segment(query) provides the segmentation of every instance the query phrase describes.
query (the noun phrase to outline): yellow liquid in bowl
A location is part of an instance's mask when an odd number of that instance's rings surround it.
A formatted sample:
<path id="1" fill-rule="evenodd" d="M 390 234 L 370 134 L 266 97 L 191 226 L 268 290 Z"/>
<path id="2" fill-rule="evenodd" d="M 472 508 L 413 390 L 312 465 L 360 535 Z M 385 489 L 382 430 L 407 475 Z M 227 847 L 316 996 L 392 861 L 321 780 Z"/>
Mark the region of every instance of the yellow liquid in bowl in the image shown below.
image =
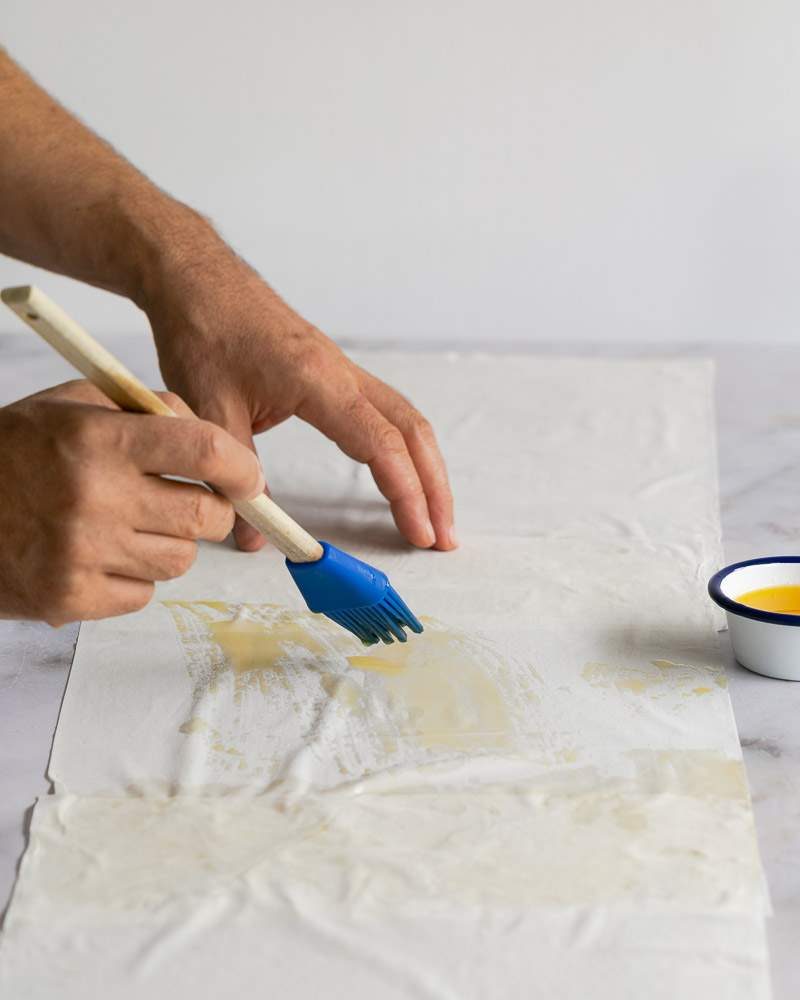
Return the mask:
<path id="1" fill-rule="evenodd" d="M 746 592 L 736 598 L 737 602 L 756 609 L 776 613 L 800 615 L 800 585 L 780 585 L 771 587 L 761 588 Z"/>

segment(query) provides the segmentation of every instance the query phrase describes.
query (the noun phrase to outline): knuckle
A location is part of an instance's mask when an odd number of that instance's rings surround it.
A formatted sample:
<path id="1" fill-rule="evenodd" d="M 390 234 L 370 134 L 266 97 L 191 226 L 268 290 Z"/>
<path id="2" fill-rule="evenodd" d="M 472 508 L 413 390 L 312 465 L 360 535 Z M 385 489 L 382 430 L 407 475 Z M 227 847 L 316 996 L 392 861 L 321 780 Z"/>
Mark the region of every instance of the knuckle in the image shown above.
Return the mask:
<path id="1" fill-rule="evenodd" d="M 54 398 L 73 400 L 82 400 L 95 396 L 98 392 L 88 380 L 79 378 L 66 381 L 46 391 Z"/>
<path id="2" fill-rule="evenodd" d="M 348 417 L 355 420 L 364 419 L 366 415 L 373 413 L 373 408 L 364 394 L 357 390 L 354 391 L 350 390 L 341 404 L 343 410 Z"/>
<path id="3" fill-rule="evenodd" d="M 62 403 L 81 403 L 93 405 L 102 405 L 110 408 L 114 406 L 105 394 L 86 379 L 73 379 L 47 389 L 37 394 L 34 398 Z"/>
<path id="4" fill-rule="evenodd" d="M 88 430 L 86 438 L 88 444 L 93 451 L 102 452 L 102 459 L 105 465 L 109 454 L 120 454 L 129 452 L 135 435 L 139 434 L 142 426 L 134 421 L 139 420 L 128 414 L 109 413 L 102 421 L 95 421 L 93 427 Z"/>
<path id="5" fill-rule="evenodd" d="M 223 541 L 230 533 L 233 529 L 235 521 L 235 513 L 232 504 L 221 499 L 217 509 L 215 509 L 214 516 L 208 519 L 206 528 L 203 537 L 211 541 Z"/>
<path id="6" fill-rule="evenodd" d="M 86 378 L 76 378 L 65 381 L 51 390 L 55 393 L 66 395 L 74 395 L 79 393 L 91 391 L 91 383 Z"/>
<path id="7" fill-rule="evenodd" d="M 401 433 L 394 425 L 388 424 L 380 427 L 377 431 L 375 438 L 376 445 L 382 452 L 391 453 L 402 453 L 406 451 L 405 442 Z"/>
<path id="8" fill-rule="evenodd" d="M 298 354 L 292 366 L 300 380 L 304 382 L 310 382 L 314 381 L 319 371 L 320 365 L 320 361 L 319 352 L 314 348 L 307 348 Z"/>
<path id="9" fill-rule="evenodd" d="M 63 421 L 59 429 L 59 434 L 65 446 L 70 459 L 91 463 L 97 462 L 107 463 L 109 455 L 118 454 L 128 449 L 130 442 L 129 422 L 124 415 L 111 411 L 100 413 L 76 407 L 63 414 Z"/>
<path id="10" fill-rule="evenodd" d="M 59 443 L 64 444 L 71 451 L 79 453 L 95 443 L 97 438 L 96 433 L 97 425 L 92 421 L 87 419 L 86 411 L 81 407 L 59 407 L 55 413 L 58 423 Z"/>
<path id="11" fill-rule="evenodd" d="M 204 478 L 213 478 L 213 473 L 219 469 L 223 461 L 225 450 L 225 432 L 220 428 L 210 423 L 204 421 L 197 424 L 195 443 L 197 462 L 198 467 Z"/>
<path id="12" fill-rule="evenodd" d="M 181 544 L 173 546 L 163 560 L 163 568 L 166 578 L 171 579 L 181 576 L 189 570 L 195 561 L 198 546 L 193 542 L 185 541 Z"/>
<path id="13" fill-rule="evenodd" d="M 319 334 L 312 329 L 304 330 L 297 334 L 289 348 L 292 358 L 292 367 L 294 372 L 302 381 L 316 381 L 320 375 L 329 365 L 331 352 L 329 345 L 324 342 Z"/>
<path id="14" fill-rule="evenodd" d="M 185 508 L 183 514 L 183 534 L 185 538 L 193 540 L 204 537 L 208 521 L 208 500 L 201 488 L 196 488 L 185 499 Z"/>
<path id="15" fill-rule="evenodd" d="M 432 440 L 434 436 L 433 428 L 429 420 L 418 411 L 412 408 L 410 420 L 410 432 L 417 437 L 426 441 Z"/>

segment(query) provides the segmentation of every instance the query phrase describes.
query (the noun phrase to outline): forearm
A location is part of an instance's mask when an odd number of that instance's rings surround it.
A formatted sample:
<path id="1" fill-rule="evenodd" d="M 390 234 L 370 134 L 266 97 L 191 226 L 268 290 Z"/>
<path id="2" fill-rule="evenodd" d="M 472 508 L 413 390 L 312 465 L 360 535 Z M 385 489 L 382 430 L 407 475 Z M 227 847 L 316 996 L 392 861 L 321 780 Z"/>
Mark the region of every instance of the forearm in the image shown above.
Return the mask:
<path id="1" fill-rule="evenodd" d="M 42 89 L 0 49 L 0 218 L 0 252 L 126 296 L 143 306 L 157 293 L 156 287 L 171 272 L 176 275 L 231 253 L 204 218 L 153 185 L 146 177 L 42 90 Z"/>
<path id="2" fill-rule="evenodd" d="M 55 102 L 0 51 L 0 251 L 127 296 L 147 313 L 157 346 L 163 378 L 201 416 L 227 429 L 240 441 L 253 448 L 252 436 L 296 414 L 313 425 L 358 461 L 368 463 L 401 531 L 414 545 L 454 548 L 452 504 L 445 467 L 430 425 L 405 398 L 349 360 L 336 345 L 296 313 L 219 238 L 206 220 L 162 191 Z M 258 548 L 261 536 L 240 526 L 237 538 L 242 548 Z"/>

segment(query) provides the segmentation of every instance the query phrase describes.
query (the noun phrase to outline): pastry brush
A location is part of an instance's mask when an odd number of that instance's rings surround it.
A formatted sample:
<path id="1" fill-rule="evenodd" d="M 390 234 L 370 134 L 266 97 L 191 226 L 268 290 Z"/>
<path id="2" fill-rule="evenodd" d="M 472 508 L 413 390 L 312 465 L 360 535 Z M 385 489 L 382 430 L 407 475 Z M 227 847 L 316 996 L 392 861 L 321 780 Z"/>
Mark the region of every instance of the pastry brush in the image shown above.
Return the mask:
<path id="1" fill-rule="evenodd" d="M 326 542 L 316 540 L 266 495 L 262 494 L 250 501 L 238 501 L 233 504 L 237 513 L 271 541 L 286 556 L 286 566 L 311 611 L 323 614 L 358 637 L 365 645 L 407 641 L 405 628 L 420 634 L 424 628 L 392 586 L 384 573 Z M 3 289 L 1 294 L 3 302 L 89 380 L 123 410 L 176 417 L 170 407 L 137 378 L 39 289 L 30 286 Z"/>

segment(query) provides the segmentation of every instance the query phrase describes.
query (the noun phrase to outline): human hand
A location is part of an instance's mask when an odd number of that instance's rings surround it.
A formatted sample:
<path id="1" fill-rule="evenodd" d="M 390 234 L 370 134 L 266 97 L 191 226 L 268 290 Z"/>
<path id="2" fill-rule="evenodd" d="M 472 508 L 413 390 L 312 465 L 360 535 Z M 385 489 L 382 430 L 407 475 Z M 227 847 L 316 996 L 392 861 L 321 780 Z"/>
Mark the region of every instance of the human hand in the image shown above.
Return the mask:
<path id="1" fill-rule="evenodd" d="M 253 448 L 252 437 L 297 414 L 335 442 L 349 457 L 369 465 L 377 486 L 389 502 L 398 529 L 413 545 L 448 550 L 457 546 L 453 526 L 453 504 L 445 466 L 430 424 L 402 395 L 351 361 L 333 342 L 287 306 L 256 273 L 226 249 L 215 253 L 195 275 L 186 267 L 144 305 L 153 329 L 165 383 L 181 395 L 199 415 L 226 428 L 240 441 Z M 249 525 L 237 518 L 236 538 L 241 549 L 259 549 L 265 539 Z"/>
<path id="2" fill-rule="evenodd" d="M 165 379 L 202 416 L 221 424 L 242 442 L 252 446 L 252 435 L 296 414 L 335 441 L 352 458 L 369 464 L 376 483 L 388 500 L 399 529 L 415 546 L 455 548 L 451 497 L 445 467 L 430 425 L 405 398 L 349 360 L 329 339 L 295 313 L 221 240 L 205 218 L 163 192 L 50 98 L 0 51 L 0 251 L 129 297 L 147 313 L 153 328 Z M 264 541 L 255 530 L 239 521 L 235 532 L 241 548 L 258 548 Z"/>
<path id="3" fill-rule="evenodd" d="M 88 382 L 78 381 L 61 385 L 0 408 L 0 617 L 35 618 L 57 626 L 73 620 L 113 616 L 140 609 L 151 599 L 155 582 L 184 574 L 195 560 L 197 539 L 224 540 L 235 519 L 230 501 L 198 485 L 163 479 L 164 474 L 211 482 L 232 499 L 250 499 L 263 489 L 263 477 L 255 456 L 222 429 L 194 418 L 185 403 L 171 393 L 159 394 L 180 416 L 176 418 L 124 413 Z"/>

